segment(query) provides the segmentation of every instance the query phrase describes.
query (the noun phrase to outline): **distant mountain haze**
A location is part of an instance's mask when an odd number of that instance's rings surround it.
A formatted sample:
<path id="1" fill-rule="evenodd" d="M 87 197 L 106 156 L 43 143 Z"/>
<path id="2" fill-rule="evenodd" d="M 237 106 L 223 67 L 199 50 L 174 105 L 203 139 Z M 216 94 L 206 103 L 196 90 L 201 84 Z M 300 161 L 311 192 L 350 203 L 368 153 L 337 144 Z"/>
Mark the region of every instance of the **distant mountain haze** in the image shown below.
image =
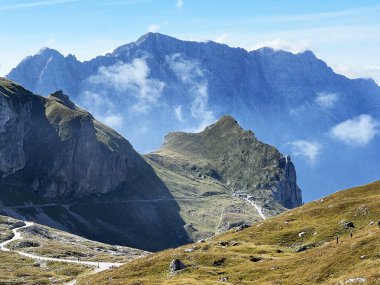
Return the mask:
<path id="1" fill-rule="evenodd" d="M 188 132 L 200 131 L 223 115 L 230 114 L 246 129 L 253 129 L 257 138 L 276 146 L 282 153 L 290 154 L 298 172 L 298 182 L 303 191 L 305 201 L 317 198 L 337 190 L 378 180 L 380 154 L 377 149 L 379 144 L 380 88 L 372 79 L 349 79 L 334 72 L 326 63 L 319 59 L 310 51 L 294 54 L 288 52 L 266 48 L 250 51 L 212 42 L 195 42 L 183 41 L 157 33 L 149 33 L 132 43 L 119 47 L 111 53 L 83 62 L 78 61 L 73 55 L 64 56 L 57 51 L 46 48 L 24 60 L 8 74 L 7 78 L 16 81 L 37 94 L 46 95 L 61 89 L 77 104 L 88 110 L 100 121 L 111 126 L 130 140 L 136 149 L 144 153 L 158 149 L 167 133 L 180 130 Z"/>

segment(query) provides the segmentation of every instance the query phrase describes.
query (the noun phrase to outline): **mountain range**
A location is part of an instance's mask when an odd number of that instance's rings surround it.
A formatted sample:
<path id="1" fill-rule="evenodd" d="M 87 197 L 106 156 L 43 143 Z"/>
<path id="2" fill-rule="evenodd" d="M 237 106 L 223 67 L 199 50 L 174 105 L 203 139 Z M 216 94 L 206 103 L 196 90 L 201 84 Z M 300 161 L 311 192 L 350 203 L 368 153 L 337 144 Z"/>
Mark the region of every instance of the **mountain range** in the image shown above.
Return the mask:
<path id="1" fill-rule="evenodd" d="M 250 51 L 212 42 L 196 42 L 184 41 L 156 33 L 148 33 L 135 42 L 118 47 L 111 53 L 81 62 L 72 55 L 64 56 L 56 50 L 45 48 L 37 54 L 26 58 L 8 74 L 7 78 L 19 83 L 37 94 L 48 95 L 59 89 L 70 96 L 74 103 L 88 110 L 100 121 L 114 128 L 131 141 L 138 151 L 145 153 L 158 149 L 167 133 L 178 130 L 196 132 L 213 123 L 224 114 L 231 114 L 245 129 L 253 129 L 258 138 L 279 148 L 281 152 L 291 154 L 298 169 L 299 184 L 304 191 L 304 200 L 314 199 L 339 189 L 361 184 L 377 179 L 380 170 L 378 162 L 380 158 L 377 149 L 379 142 L 378 130 L 380 114 L 380 88 L 372 79 L 349 79 L 334 72 L 326 63 L 319 59 L 310 51 L 293 54 L 288 52 L 266 48 Z"/>
<path id="2" fill-rule="evenodd" d="M 273 147 L 258 140 L 251 131 L 244 131 L 232 116 L 224 116 L 217 122 L 199 133 L 171 133 L 160 150 L 143 156 L 136 152 L 130 143 L 114 130 L 96 120 L 90 113 L 78 107 L 61 91 L 57 91 L 46 97 L 39 96 L 6 79 L 0 79 L 0 193 L 0 210 L 3 214 L 24 220 L 32 221 L 99 241 L 154 251 L 209 237 L 239 225 L 250 224 L 300 205 L 302 201 L 301 191 L 296 183 L 296 172 L 289 156 L 284 156 Z"/>

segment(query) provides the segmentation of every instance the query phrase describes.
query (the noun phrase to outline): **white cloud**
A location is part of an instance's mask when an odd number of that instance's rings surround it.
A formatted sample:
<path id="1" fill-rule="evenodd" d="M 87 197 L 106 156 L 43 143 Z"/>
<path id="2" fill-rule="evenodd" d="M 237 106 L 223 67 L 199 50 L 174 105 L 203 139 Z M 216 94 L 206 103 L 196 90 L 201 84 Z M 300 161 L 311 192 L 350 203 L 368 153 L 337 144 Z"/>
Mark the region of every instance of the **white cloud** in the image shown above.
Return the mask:
<path id="1" fill-rule="evenodd" d="M 137 99 L 137 103 L 133 106 L 133 110 L 141 112 L 146 112 L 153 106 L 157 105 L 158 101 L 162 94 L 165 84 L 157 79 L 150 79 L 149 76 L 150 70 L 144 59 L 139 58 L 133 60 L 132 63 L 123 63 L 119 62 L 112 66 L 106 67 L 100 67 L 97 74 L 88 79 L 91 84 L 100 84 L 114 89 L 123 95 L 126 96 L 130 95 Z"/>
<path id="2" fill-rule="evenodd" d="M 205 75 L 205 71 L 201 67 L 199 62 L 192 60 L 188 60 L 184 59 L 182 55 L 178 54 L 174 54 L 166 57 L 167 62 L 175 74 L 182 82 L 188 86 L 189 93 L 193 98 L 191 103 L 190 112 L 192 117 L 197 120 L 200 121 L 199 125 L 194 129 L 189 130 L 192 131 L 198 131 L 203 130 L 203 128 L 209 125 L 215 121 L 215 117 L 212 111 L 208 107 L 208 82 Z M 182 114 L 182 108 L 181 111 Z"/>
<path id="3" fill-rule="evenodd" d="M 96 119 L 105 124 L 111 127 L 119 130 L 122 128 L 124 119 L 123 115 L 117 112 L 115 106 L 112 101 L 108 97 L 104 91 L 94 92 L 86 91 L 81 94 L 81 99 L 80 106 L 84 106 L 84 109 L 88 110 L 93 114 Z"/>
<path id="4" fill-rule="evenodd" d="M 148 30 L 148 32 L 157 32 L 160 28 L 161 30 L 161 25 L 157 24 L 154 23 L 154 24 L 149 25 Z"/>
<path id="5" fill-rule="evenodd" d="M 185 121 L 184 120 L 182 112 L 182 107 L 181 105 L 176 107 L 175 108 L 175 114 L 177 119 L 181 122 Z"/>
<path id="6" fill-rule="evenodd" d="M 332 108 L 338 100 L 339 99 L 338 94 L 334 93 L 327 93 L 321 92 L 323 93 L 318 93 L 315 100 L 317 104 L 323 108 L 328 109 Z"/>
<path id="7" fill-rule="evenodd" d="M 305 158 L 309 163 L 313 165 L 316 161 L 321 152 L 322 145 L 320 143 L 303 140 L 297 140 L 290 143 L 289 143 L 292 149 L 292 155 L 297 156 Z"/>
<path id="8" fill-rule="evenodd" d="M 308 41 L 302 40 L 292 41 L 292 42 L 280 39 L 272 39 L 274 40 L 263 41 L 258 43 L 252 48 L 249 50 L 256 50 L 263 47 L 268 47 L 272 48 L 276 50 L 283 50 L 288 51 L 294 53 L 298 53 L 310 49 L 310 44 Z"/>
<path id="9" fill-rule="evenodd" d="M 336 139 L 343 142 L 348 145 L 361 146 L 368 144 L 378 133 L 379 122 L 375 121 L 371 116 L 366 114 L 363 114 L 355 118 L 344 121 L 340 123 L 333 127 L 330 131 L 331 136 Z"/>
<path id="10" fill-rule="evenodd" d="M 176 0 L 176 4 L 177 8 L 181 9 L 184 5 L 184 0 Z"/>
<path id="11" fill-rule="evenodd" d="M 228 35 L 229 34 L 225 33 L 219 36 L 215 39 L 215 42 L 223 44 L 227 42 L 228 36 Z"/>
<path id="12" fill-rule="evenodd" d="M 334 67 L 334 71 L 338 73 L 342 74 L 349 78 L 353 79 L 358 78 L 370 78 L 374 80 L 379 86 L 380 84 L 380 66 L 367 66 L 363 67 L 357 66 L 352 66 L 344 64 L 339 64 L 335 66 Z"/>
<path id="13" fill-rule="evenodd" d="M 103 118 L 102 121 L 105 124 L 113 128 L 120 128 L 122 127 L 124 118 L 123 117 L 121 114 L 110 114 L 112 115 L 108 115 Z"/>

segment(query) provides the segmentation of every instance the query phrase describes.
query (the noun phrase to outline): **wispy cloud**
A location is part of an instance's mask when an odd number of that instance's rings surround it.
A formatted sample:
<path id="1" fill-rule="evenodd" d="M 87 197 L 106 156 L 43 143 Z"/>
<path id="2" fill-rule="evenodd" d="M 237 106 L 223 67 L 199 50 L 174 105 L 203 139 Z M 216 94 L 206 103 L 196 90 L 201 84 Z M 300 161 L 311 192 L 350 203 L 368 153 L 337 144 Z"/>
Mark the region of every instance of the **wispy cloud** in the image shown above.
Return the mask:
<path id="1" fill-rule="evenodd" d="M 152 0 L 123 0 L 125 1 L 122 0 L 118 1 L 107 1 L 107 2 L 103 4 L 109 6 L 126 5 L 142 4 L 145 3 L 154 1 Z"/>
<path id="2" fill-rule="evenodd" d="M 338 100 L 338 94 L 334 93 L 326 93 L 322 92 L 324 93 L 318 93 L 316 97 L 315 101 L 319 106 L 323 108 L 328 109 L 332 108 Z"/>
<path id="3" fill-rule="evenodd" d="M 311 165 L 315 164 L 321 152 L 322 145 L 319 143 L 310 141 L 302 140 L 295 140 L 297 141 L 290 142 L 289 145 L 291 146 L 293 155 L 305 158 Z"/>
<path id="4" fill-rule="evenodd" d="M 83 92 L 80 97 L 80 105 L 91 112 L 98 120 L 107 125 L 111 127 L 116 129 L 121 130 L 123 126 L 124 117 L 121 113 L 117 112 L 116 107 L 112 101 L 108 97 L 105 91 L 99 90 L 97 92 L 87 91 Z"/>
<path id="5" fill-rule="evenodd" d="M 0 10 L 12 10 L 29 8 L 38 7 L 55 5 L 62 4 L 77 2 L 81 1 L 79 0 L 53 0 L 49 1 L 42 1 L 26 2 L 17 4 L 5 5 L 1 6 L 0 4 Z"/>
<path id="6" fill-rule="evenodd" d="M 179 120 L 177 121 L 183 122 L 184 120 L 182 110 L 182 106 L 180 105 L 176 107 L 175 106 L 175 110 L 174 108 L 176 117 Z"/>
<path id="7" fill-rule="evenodd" d="M 363 146 L 368 144 L 379 132 L 379 124 L 371 115 L 363 114 L 355 118 L 344 121 L 340 123 L 333 127 L 330 131 L 331 136 L 335 139 L 344 143 L 348 145 L 357 146 Z"/>
<path id="8" fill-rule="evenodd" d="M 149 78 L 150 70 L 145 60 L 141 58 L 137 58 L 132 61 L 132 63 L 122 63 L 120 62 L 108 67 L 100 67 L 97 74 L 89 78 L 88 81 L 93 84 L 99 85 L 102 87 L 114 89 L 121 96 L 129 96 L 138 101 L 133 106 L 133 111 L 144 112 L 148 111 L 153 106 L 157 105 L 158 101 L 166 84 L 158 80 Z"/>
<path id="9" fill-rule="evenodd" d="M 177 53 L 166 57 L 166 60 L 170 67 L 178 78 L 186 85 L 192 98 L 190 110 L 191 116 L 199 122 L 199 124 L 195 129 L 191 129 L 188 131 L 200 131 L 215 121 L 215 117 L 213 111 L 210 110 L 208 106 L 208 82 L 205 75 L 205 71 L 201 67 L 200 63 L 195 60 L 184 59 L 182 55 Z M 181 115 L 183 118 L 183 111 L 181 108 Z M 177 109 L 176 111 L 176 117 L 177 115 Z"/>
<path id="10" fill-rule="evenodd" d="M 156 32 L 161 29 L 161 25 L 159 24 L 154 23 L 150 25 L 149 24 L 148 31 L 149 32 Z"/>
<path id="11" fill-rule="evenodd" d="M 182 9 L 182 8 L 184 5 L 184 0 L 176 0 L 176 4 L 177 8 Z"/>
<path id="12" fill-rule="evenodd" d="M 372 12 L 380 10 L 380 5 L 373 5 L 371 6 L 349 9 L 340 10 L 328 12 L 316 13 L 293 14 L 276 16 L 269 16 L 256 18 L 255 21 L 263 23 L 265 22 L 270 23 L 299 22 L 312 21 L 320 20 L 335 19 L 341 17 L 350 17 L 367 12 Z"/>
<path id="13" fill-rule="evenodd" d="M 226 43 L 229 35 L 226 33 L 224 33 L 222 34 L 215 39 L 215 42 L 223 44 L 224 43 Z"/>
<path id="14" fill-rule="evenodd" d="M 335 66 L 334 71 L 343 74 L 349 78 L 353 79 L 356 78 L 370 78 L 374 80 L 379 86 L 380 84 L 380 66 L 350 66 L 346 64 L 337 64 L 339 65 Z"/>
<path id="15" fill-rule="evenodd" d="M 297 53 L 302 52 L 306 50 L 311 49 L 311 46 L 309 42 L 305 40 L 289 41 L 284 40 L 280 39 L 272 39 L 274 40 L 263 41 L 258 43 L 249 50 L 256 50 L 263 47 L 270 47 L 276 50 L 285 50 L 293 53 Z"/>

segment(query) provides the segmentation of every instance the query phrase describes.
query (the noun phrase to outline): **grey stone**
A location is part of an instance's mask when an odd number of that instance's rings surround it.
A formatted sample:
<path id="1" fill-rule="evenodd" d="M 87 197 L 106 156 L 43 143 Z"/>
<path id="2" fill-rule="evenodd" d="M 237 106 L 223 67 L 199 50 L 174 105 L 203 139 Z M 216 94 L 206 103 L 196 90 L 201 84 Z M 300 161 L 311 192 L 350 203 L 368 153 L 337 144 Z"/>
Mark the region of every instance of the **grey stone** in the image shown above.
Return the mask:
<path id="1" fill-rule="evenodd" d="M 169 270 L 170 272 L 174 272 L 184 269 L 185 267 L 184 263 L 180 260 L 179 259 L 175 259 L 173 260 L 172 260 L 169 266 Z"/>

